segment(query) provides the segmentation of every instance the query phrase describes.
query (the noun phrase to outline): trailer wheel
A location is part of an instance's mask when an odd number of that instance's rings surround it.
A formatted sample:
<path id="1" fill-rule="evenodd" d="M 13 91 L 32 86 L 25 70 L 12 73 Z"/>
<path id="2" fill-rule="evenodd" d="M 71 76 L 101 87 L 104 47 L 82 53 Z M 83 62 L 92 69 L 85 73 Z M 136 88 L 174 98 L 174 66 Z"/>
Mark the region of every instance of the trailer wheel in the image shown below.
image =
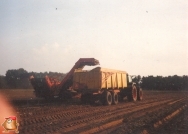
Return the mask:
<path id="1" fill-rule="evenodd" d="M 119 93 L 113 92 L 112 95 L 112 104 L 116 104 L 114 105 L 118 104 L 119 99 L 118 94 Z"/>
<path id="2" fill-rule="evenodd" d="M 112 94 L 110 92 L 106 91 L 105 91 L 102 96 L 102 101 L 103 99 L 102 103 L 105 105 L 111 105 L 112 103 Z"/>
<path id="3" fill-rule="evenodd" d="M 142 88 L 138 88 L 137 93 L 137 100 L 142 100 L 143 98 L 143 93 Z"/>
<path id="4" fill-rule="evenodd" d="M 129 101 L 136 101 L 137 99 L 137 90 L 135 84 L 134 86 L 133 84 L 132 89 L 130 89 L 128 96 L 127 96 Z"/>

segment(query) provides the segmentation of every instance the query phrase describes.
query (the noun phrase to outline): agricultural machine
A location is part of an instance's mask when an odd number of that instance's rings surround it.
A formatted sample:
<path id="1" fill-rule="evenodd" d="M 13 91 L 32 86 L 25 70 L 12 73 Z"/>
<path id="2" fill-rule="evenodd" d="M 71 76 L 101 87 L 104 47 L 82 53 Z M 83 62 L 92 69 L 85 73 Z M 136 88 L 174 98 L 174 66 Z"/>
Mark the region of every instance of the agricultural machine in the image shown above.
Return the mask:
<path id="1" fill-rule="evenodd" d="M 82 103 L 91 103 L 100 102 L 105 105 L 117 104 L 120 100 L 123 100 L 126 96 L 129 101 L 143 100 L 143 93 L 141 88 L 138 83 L 136 83 L 132 82 L 132 78 L 131 77 L 127 72 L 118 70 L 109 69 L 98 67 L 95 68 L 91 70 L 82 70 L 85 65 L 93 66 L 95 65 L 99 65 L 99 61 L 93 58 L 80 58 L 69 72 L 64 78 L 61 82 L 58 81 L 51 78 L 47 76 L 44 78 L 36 78 L 32 77 L 30 78 L 31 84 L 32 84 L 35 91 L 36 96 L 38 97 L 42 97 L 48 99 L 50 99 L 54 97 L 54 96 L 58 96 L 63 99 L 68 99 L 73 97 L 74 95 L 81 94 L 81 99 Z"/>
<path id="2" fill-rule="evenodd" d="M 62 81 L 58 81 L 58 80 L 48 76 L 46 76 L 43 78 L 35 78 L 32 76 L 30 77 L 30 81 L 35 91 L 34 90 L 36 97 L 44 98 L 48 100 L 53 98 L 56 96 L 61 98 L 65 100 L 66 99 L 68 99 L 77 94 L 71 87 L 73 82 L 73 77 L 75 69 L 78 70 L 82 70 L 86 65 L 91 66 L 98 65 L 99 63 L 99 61 L 93 58 L 80 58 L 75 64 L 72 68 L 66 75 Z"/>

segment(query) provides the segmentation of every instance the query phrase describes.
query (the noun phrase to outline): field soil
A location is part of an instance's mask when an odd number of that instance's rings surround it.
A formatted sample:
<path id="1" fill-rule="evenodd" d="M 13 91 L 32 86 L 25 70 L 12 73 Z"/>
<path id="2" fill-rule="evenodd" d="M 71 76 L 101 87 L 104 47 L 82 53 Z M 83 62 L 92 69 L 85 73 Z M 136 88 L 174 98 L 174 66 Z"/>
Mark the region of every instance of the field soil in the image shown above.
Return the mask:
<path id="1" fill-rule="evenodd" d="M 94 105 L 85 104 L 81 104 L 80 99 L 78 98 L 73 98 L 72 100 L 65 102 L 59 100 L 55 100 L 50 102 L 43 99 L 36 98 L 33 93 L 33 89 L 26 90 L 20 89 L 15 90 L 0 90 L 1 101 L 6 103 L 9 106 L 5 107 L 1 107 L 2 111 L 6 111 L 8 109 L 12 109 L 15 116 L 17 117 L 19 125 L 19 132 L 25 134 L 60 134 L 64 133 L 77 134 L 75 133 L 84 134 L 94 133 L 107 134 L 152 134 L 188 134 L 188 92 L 152 91 L 144 91 L 144 96 L 142 101 L 130 102 L 125 98 L 123 102 L 118 103 L 117 105 L 105 106 L 98 103 Z M 12 116 L 7 113 L 0 116 L 2 121 L 5 117 L 3 116 Z M 1 128 L 2 131 L 2 125 Z"/>

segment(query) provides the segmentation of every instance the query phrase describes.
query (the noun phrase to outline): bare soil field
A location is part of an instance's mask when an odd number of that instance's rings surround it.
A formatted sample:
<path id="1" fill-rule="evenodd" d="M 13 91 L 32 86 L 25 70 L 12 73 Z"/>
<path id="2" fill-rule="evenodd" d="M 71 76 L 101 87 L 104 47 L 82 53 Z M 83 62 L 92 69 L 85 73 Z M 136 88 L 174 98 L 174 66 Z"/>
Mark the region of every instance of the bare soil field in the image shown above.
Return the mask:
<path id="1" fill-rule="evenodd" d="M 82 105 L 78 97 L 66 102 L 62 102 L 58 100 L 54 100 L 53 102 L 47 102 L 43 99 L 39 99 L 34 96 L 32 89 L 26 90 L 19 89 L 17 90 L 0 90 L 0 95 L 5 97 L 6 101 L 10 103 L 13 108 L 18 119 L 19 125 L 20 123 L 19 129 L 20 133 L 26 134 L 60 134 L 64 133 L 73 134 L 77 133 L 82 134 L 96 133 L 105 134 L 115 134 L 113 133 L 122 134 L 163 134 L 184 134 L 188 133 L 188 92 L 172 92 L 150 91 L 144 91 L 144 97 L 143 101 L 129 102 L 126 99 L 122 102 L 116 105 L 107 106 L 103 106 L 100 104 L 92 105 L 86 104 Z"/>

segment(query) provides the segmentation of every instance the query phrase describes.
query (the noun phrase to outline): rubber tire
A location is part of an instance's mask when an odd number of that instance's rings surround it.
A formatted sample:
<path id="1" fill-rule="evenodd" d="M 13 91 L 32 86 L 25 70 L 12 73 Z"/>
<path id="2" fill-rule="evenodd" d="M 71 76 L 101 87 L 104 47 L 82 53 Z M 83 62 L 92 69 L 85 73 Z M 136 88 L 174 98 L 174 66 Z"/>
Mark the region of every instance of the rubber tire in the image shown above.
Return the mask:
<path id="1" fill-rule="evenodd" d="M 129 101 L 136 101 L 137 99 L 137 89 L 135 85 L 133 85 L 131 90 L 130 88 L 130 90 L 128 96 L 127 96 Z"/>
<path id="2" fill-rule="evenodd" d="M 143 93 L 142 88 L 138 88 L 137 91 L 137 100 L 139 100 L 139 101 L 143 100 Z"/>
<path id="3" fill-rule="evenodd" d="M 114 92 L 112 94 L 112 104 L 117 105 L 119 101 L 119 98 L 118 93 Z"/>
<path id="4" fill-rule="evenodd" d="M 112 103 L 112 94 L 110 92 L 106 91 L 104 93 L 103 100 L 103 104 L 106 105 L 111 105 Z"/>

